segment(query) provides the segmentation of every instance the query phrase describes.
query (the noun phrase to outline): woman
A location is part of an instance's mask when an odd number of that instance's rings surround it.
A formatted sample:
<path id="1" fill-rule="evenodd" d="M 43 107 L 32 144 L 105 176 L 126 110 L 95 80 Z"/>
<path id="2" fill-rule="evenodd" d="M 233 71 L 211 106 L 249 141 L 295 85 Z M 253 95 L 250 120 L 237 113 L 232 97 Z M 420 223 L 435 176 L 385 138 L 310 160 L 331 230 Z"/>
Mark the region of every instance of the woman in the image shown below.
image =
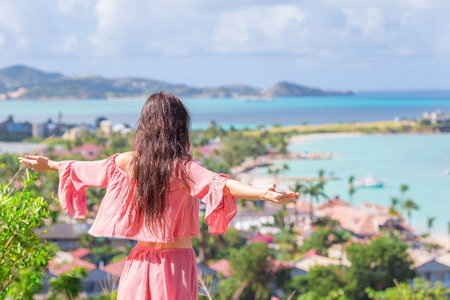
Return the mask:
<path id="1" fill-rule="evenodd" d="M 111 237 L 132 239 L 139 241 L 129 254 L 119 282 L 118 299 L 197 299 L 197 277 L 195 253 L 192 247 L 191 238 L 199 235 L 198 215 L 199 211 L 199 197 L 206 205 L 205 219 L 211 234 L 224 234 L 229 223 L 236 213 L 236 197 L 249 200 L 261 200 L 273 202 L 281 205 L 300 195 L 293 192 L 276 192 L 274 184 L 265 189 L 259 189 L 232 179 L 226 175 L 211 172 L 192 160 L 188 130 L 190 119 L 189 113 L 178 98 L 168 92 L 160 92 L 150 96 L 144 104 L 132 144 L 133 151 L 121 154 L 115 154 L 105 160 L 95 161 L 52 161 L 45 157 L 35 156 L 19 157 L 20 162 L 37 171 L 59 171 L 59 199 L 63 209 L 73 217 L 85 220 L 86 208 L 86 199 L 84 191 L 85 187 L 99 187 L 106 188 L 106 193 L 100 205 L 97 215 L 89 233 L 97 237 Z"/>

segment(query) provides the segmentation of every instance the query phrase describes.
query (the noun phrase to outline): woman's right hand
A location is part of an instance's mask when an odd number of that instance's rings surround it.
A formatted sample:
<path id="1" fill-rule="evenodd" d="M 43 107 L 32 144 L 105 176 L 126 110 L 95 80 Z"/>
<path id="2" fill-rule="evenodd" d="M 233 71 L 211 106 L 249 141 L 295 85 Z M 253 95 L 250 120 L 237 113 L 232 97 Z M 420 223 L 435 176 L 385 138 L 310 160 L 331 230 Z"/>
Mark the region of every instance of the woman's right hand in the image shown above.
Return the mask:
<path id="1" fill-rule="evenodd" d="M 20 157 L 18 158 L 20 163 L 22 163 L 27 167 L 33 169 L 31 170 L 40 171 L 50 171 L 48 170 L 58 171 L 59 167 L 59 166 L 58 162 L 50 160 L 49 158 L 41 156 L 37 156 L 27 155 L 24 157 Z"/>
<path id="2" fill-rule="evenodd" d="M 284 192 L 279 192 L 275 191 L 276 184 L 271 184 L 266 188 L 261 196 L 261 198 L 265 201 L 269 201 L 277 204 L 282 205 L 286 203 L 299 196 L 301 194 L 292 191 Z"/>

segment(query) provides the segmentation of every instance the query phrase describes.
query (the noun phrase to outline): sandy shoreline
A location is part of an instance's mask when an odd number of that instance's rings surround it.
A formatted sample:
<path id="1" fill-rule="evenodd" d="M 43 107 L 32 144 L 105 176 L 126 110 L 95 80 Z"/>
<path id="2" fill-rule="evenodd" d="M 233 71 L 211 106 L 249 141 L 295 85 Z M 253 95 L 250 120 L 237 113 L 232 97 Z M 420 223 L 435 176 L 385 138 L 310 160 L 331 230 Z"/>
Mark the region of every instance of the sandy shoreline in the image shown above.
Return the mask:
<path id="1" fill-rule="evenodd" d="M 292 137 L 289 140 L 289 144 L 300 144 L 306 141 L 316 139 L 329 138 L 333 138 L 348 137 L 366 135 L 365 133 L 355 132 L 337 132 L 335 133 L 323 133 L 305 134 Z"/>

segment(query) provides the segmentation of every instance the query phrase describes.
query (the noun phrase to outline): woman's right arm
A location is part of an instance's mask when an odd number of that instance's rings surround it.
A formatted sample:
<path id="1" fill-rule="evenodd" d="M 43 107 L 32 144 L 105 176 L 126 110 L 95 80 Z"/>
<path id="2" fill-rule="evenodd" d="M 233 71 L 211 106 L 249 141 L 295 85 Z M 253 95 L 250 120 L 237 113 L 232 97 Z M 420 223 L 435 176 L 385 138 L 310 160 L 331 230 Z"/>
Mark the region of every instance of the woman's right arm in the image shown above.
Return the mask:
<path id="1" fill-rule="evenodd" d="M 260 189 L 233 179 L 228 179 L 225 185 L 227 189 L 225 192 L 230 195 L 239 198 L 247 200 L 256 200 L 269 201 L 281 205 L 286 203 L 299 196 L 300 194 L 292 191 L 286 192 L 279 192 L 275 191 L 276 184 L 271 184 L 265 189 Z"/>
<path id="2" fill-rule="evenodd" d="M 38 171 L 58 171 L 59 169 L 59 162 L 51 160 L 49 158 L 41 156 L 35 156 L 27 155 L 24 157 L 20 157 L 18 158 L 20 163 L 22 163 L 33 170 Z"/>

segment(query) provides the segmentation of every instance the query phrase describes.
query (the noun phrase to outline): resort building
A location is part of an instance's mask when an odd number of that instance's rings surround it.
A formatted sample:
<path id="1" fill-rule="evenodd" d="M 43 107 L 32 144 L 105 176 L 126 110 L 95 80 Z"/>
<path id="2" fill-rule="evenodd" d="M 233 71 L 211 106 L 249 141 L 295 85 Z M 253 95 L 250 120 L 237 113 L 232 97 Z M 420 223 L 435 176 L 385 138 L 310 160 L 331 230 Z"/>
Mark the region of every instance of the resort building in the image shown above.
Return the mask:
<path id="1" fill-rule="evenodd" d="M 369 203 L 365 203 L 358 207 L 352 206 L 338 199 L 335 199 L 316 208 L 314 213 L 318 216 L 327 217 L 338 222 L 342 228 L 352 232 L 357 238 L 367 238 L 380 233 L 381 229 L 391 227 L 401 231 L 402 232 L 410 234 L 412 231 L 404 221 L 402 216 L 397 216 L 393 218 L 388 214 L 389 208 L 378 205 L 374 205 Z"/>
<path id="2" fill-rule="evenodd" d="M 430 113 L 426 112 L 423 113 L 423 119 L 425 119 L 430 120 L 431 124 L 435 125 L 438 124 L 442 124 L 449 123 L 450 121 L 450 115 L 446 114 L 444 111 L 440 110 L 436 110 L 436 111 Z"/>

